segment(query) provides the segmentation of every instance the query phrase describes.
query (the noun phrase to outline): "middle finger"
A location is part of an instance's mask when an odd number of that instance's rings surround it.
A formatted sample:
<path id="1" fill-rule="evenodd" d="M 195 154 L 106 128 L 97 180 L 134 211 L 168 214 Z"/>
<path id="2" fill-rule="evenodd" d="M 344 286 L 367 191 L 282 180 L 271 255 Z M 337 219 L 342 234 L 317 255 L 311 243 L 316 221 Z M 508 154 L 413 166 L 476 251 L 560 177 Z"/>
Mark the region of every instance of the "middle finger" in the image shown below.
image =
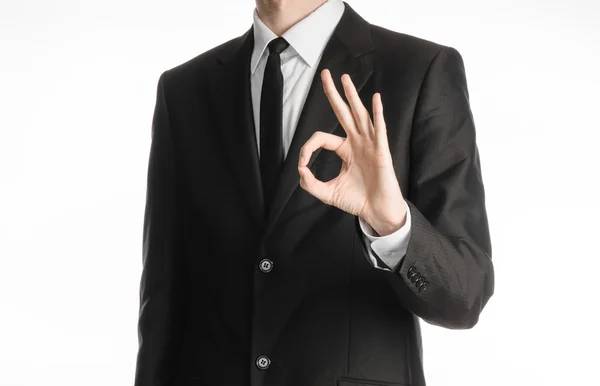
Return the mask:
<path id="1" fill-rule="evenodd" d="M 342 83 L 346 97 L 349 102 L 352 114 L 357 126 L 358 131 L 362 134 L 373 134 L 371 120 L 369 113 L 362 102 L 354 84 L 348 74 L 344 74 L 342 77 Z"/>

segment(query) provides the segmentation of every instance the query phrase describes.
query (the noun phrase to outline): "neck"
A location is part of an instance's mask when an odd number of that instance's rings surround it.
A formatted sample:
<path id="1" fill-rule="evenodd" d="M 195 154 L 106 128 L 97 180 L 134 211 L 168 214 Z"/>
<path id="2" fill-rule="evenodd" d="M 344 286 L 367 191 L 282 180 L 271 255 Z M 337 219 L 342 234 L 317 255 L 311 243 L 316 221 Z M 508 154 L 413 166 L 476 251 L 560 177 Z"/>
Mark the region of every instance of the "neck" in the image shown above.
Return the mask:
<path id="1" fill-rule="evenodd" d="M 256 6 L 258 15 L 263 23 L 277 35 L 280 36 L 290 28 L 325 3 L 328 0 L 256 0 Z"/>

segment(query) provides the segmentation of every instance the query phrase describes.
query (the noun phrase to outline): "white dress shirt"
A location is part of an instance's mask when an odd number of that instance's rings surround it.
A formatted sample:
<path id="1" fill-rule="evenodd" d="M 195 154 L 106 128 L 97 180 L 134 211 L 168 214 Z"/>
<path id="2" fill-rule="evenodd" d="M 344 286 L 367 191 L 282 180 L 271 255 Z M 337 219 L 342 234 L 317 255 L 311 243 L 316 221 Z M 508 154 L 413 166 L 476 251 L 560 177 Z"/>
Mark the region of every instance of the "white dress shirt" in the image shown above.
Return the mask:
<path id="1" fill-rule="evenodd" d="M 283 112 L 282 133 L 284 157 L 286 157 L 294 134 L 297 123 L 323 51 L 342 15 L 345 7 L 342 0 L 329 0 L 313 12 L 286 31 L 282 36 L 290 46 L 280 54 L 283 79 Z M 359 216 L 359 222 L 369 254 L 371 265 L 378 269 L 389 270 L 395 268 L 406 253 L 411 227 L 410 211 L 407 206 L 407 217 L 405 225 L 395 232 L 385 236 L 378 236 L 372 227 Z M 261 20 L 255 7 L 253 15 L 254 48 L 251 59 L 251 90 L 258 151 L 260 156 L 260 102 L 263 78 L 268 54 L 268 43 L 278 37 Z M 374 251 L 387 266 L 380 267 L 371 251 Z"/>

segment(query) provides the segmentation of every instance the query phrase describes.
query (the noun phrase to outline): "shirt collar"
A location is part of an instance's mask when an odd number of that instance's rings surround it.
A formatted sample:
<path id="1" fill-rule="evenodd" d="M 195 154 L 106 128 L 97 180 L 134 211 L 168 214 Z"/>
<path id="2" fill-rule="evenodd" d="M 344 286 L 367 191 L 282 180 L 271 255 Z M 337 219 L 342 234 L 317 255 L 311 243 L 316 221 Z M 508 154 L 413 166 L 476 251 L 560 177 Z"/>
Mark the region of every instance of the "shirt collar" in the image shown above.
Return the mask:
<path id="1" fill-rule="evenodd" d="M 323 51 L 330 37 L 342 16 L 345 6 L 342 0 L 328 0 L 314 11 L 287 30 L 282 36 L 310 67 L 313 67 Z M 253 74 L 270 41 L 278 36 L 266 26 L 259 17 L 256 7 L 253 13 L 254 25 L 253 23 L 254 42 L 254 46 L 251 59 L 251 73 Z"/>

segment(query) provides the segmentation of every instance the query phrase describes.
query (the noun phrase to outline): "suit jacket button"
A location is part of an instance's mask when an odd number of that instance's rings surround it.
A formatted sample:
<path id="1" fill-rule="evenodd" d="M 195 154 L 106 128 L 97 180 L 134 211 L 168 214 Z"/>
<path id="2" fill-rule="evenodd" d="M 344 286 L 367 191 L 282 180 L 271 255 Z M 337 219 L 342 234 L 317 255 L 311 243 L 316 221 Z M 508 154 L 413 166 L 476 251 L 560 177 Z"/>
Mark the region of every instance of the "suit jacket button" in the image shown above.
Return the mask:
<path id="1" fill-rule="evenodd" d="M 410 278 L 415 272 L 416 274 L 416 269 L 414 267 L 410 267 L 408 271 L 408 274 Z"/>
<path id="2" fill-rule="evenodd" d="M 265 258 L 259 262 L 259 266 L 260 270 L 264 273 L 268 273 L 272 270 L 273 266 L 273 262 L 270 260 Z"/>
<path id="3" fill-rule="evenodd" d="M 419 292 L 421 292 L 425 291 L 428 287 L 428 282 L 426 282 L 422 283 L 419 287 L 418 286 Z"/>
<path id="4" fill-rule="evenodd" d="M 421 276 L 418 272 L 414 274 L 411 278 L 411 282 L 414 283 L 419 279 L 421 278 Z"/>
<path id="5" fill-rule="evenodd" d="M 259 369 L 264 370 L 266 370 L 270 365 L 271 361 L 267 356 L 263 355 L 260 355 L 256 360 L 256 365 Z"/>

